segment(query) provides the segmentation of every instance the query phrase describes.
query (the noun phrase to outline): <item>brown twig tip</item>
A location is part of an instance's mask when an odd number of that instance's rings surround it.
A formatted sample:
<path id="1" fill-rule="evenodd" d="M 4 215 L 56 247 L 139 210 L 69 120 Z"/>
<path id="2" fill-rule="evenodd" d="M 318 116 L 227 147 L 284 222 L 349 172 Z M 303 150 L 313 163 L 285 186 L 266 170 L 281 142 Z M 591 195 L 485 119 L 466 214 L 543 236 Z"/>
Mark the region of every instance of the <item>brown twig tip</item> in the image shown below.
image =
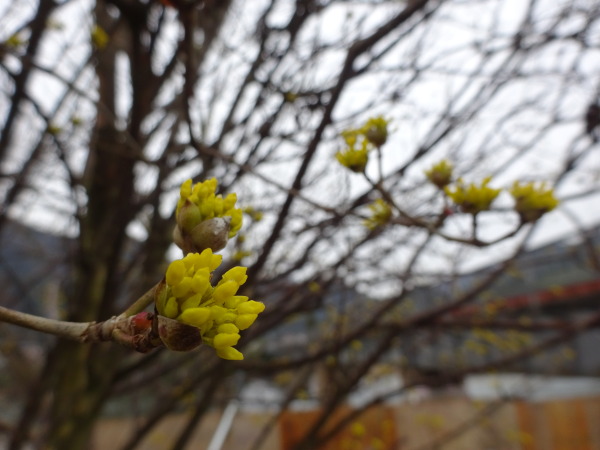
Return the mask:
<path id="1" fill-rule="evenodd" d="M 163 345 L 155 331 L 156 327 L 153 325 L 156 315 L 149 312 L 142 312 L 133 316 L 127 317 L 114 317 L 102 322 L 90 324 L 86 330 L 82 333 L 81 338 L 82 342 L 88 343 L 113 341 L 139 352 L 145 353 Z"/>

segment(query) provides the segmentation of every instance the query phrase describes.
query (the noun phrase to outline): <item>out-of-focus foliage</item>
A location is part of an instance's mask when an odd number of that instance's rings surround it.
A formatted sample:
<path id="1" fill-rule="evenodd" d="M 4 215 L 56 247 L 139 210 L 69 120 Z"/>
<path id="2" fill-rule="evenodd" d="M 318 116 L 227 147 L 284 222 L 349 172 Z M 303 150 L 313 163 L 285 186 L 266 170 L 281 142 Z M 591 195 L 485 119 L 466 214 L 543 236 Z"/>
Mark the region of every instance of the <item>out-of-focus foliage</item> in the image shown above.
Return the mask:
<path id="1" fill-rule="evenodd" d="M 58 341 L 36 348 L 37 377 L 10 404 L 17 405 L 8 421 L 10 448 L 42 442 L 50 448 L 86 448 L 97 416 L 111 411 L 144 416 L 125 448 L 143 448 L 149 430 L 169 413 L 191 405 L 194 411 L 183 429 L 171 436 L 170 448 L 183 448 L 206 411 L 238 395 L 241 381 L 257 377 L 281 381 L 284 393 L 277 406 L 284 409 L 301 390 L 324 408 L 299 448 L 312 448 L 336 429 L 322 426 L 380 363 L 395 370 L 415 369 L 419 380 L 433 384 L 527 359 L 594 325 L 592 313 L 567 315 L 553 328 L 525 307 L 523 320 L 502 317 L 498 296 L 511 295 L 515 283 L 504 283 L 502 294 L 493 289 L 524 250 L 552 232 L 578 232 L 594 222 L 600 166 L 593 112 L 600 93 L 600 6 L 588 0 L 379 1 L 305 0 L 211 1 L 75 0 L 8 2 L 0 7 L 0 237 L 5 240 L 12 220 L 71 238 L 63 253 L 47 255 L 52 265 L 65 267 L 65 279 L 48 281 L 47 296 L 35 294 L 46 314 L 74 321 L 102 321 L 119 313 L 163 277 L 170 261 L 183 256 L 173 242 L 173 228 L 205 235 L 203 206 L 211 210 L 231 236 L 215 278 L 243 261 L 248 278 L 233 295 L 262 300 L 267 306 L 250 329 L 238 335 L 228 326 L 220 339 L 244 353 L 244 361 L 224 361 L 206 344 L 190 355 L 163 351 L 140 356 L 113 346 L 87 346 Z M 181 183 L 190 178 L 200 187 L 209 182 L 211 203 L 197 202 L 190 183 L 176 212 Z M 305 391 L 314 368 L 331 389 Z M 590 244 L 584 272 L 596 273 L 597 249 Z M 491 270 L 460 278 L 461 272 L 495 262 Z M 20 382 L 18 369 L 7 375 L 6 386 Z M 167 298 L 162 311 L 175 320 L 188 309 L 167 312 Z M 26 342 L 7 328 L 8 342 Z M 423 295 L 430 285 L 440 286 L 435 295 Z M 431 376 L 423 360 L 440 370 Z"/>

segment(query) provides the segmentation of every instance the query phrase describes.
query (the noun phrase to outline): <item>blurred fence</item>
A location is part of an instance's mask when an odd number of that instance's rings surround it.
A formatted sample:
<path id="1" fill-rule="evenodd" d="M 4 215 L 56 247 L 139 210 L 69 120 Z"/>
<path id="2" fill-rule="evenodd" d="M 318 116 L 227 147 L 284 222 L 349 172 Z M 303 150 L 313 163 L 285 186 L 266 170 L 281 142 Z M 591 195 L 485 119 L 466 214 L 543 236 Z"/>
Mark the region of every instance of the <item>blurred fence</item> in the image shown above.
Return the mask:
<path id="1" fill-rule="evenodd" d="M 405 404 L 372 408 L 351 422 L 332 440 L 319 450 L 456 450 L 475 449 L 498 450 L 600 450 L 600 397 L 528 403 L 520 401 L 478 402 L 457 396 L 432 398 L 416 404 Z M 272 425 L 261 448 L 265 450 L 292 450 L 318 416 L 319 411 L 286 411 L 281 414 L 240 412 L 234 419 L 233 426 L 223 446 L 223 450 L 248 450 L 266 424 Z M 136 422 L 132 419 L 105 419 L 96 428 L 94 449 L 119 448 L 143 421 Z M 168 417 L 140 442 L 138 448 L 149 450 L 170 449 L 178 433 L 185 425 L 189 415 L 182 414 Z M 206 450 L 222 413 L 215 412 L 208 415 L 196 431 L 186 449 Z M 330 417 L 324 428 L 325 432 L 351 409 L 343 409 Z"/>

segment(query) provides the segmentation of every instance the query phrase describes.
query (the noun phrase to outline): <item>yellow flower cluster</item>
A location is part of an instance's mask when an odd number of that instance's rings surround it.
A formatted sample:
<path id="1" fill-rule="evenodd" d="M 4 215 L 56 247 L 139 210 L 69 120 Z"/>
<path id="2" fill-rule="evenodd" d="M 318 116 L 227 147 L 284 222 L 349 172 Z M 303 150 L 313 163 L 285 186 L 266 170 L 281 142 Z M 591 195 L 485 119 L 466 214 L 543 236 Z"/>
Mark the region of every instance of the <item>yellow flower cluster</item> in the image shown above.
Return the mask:
<path id="1" fill-rule="evenodd" d="M 488 186 L 489 182 L 491 181 L 491 177 L 486 177 L 479 186 L 471 182 L 467 187 L 461 179 L 458 179 L 456 184 L 452 190 L 448 185 L 444 189 L 445 193 L 451 198 L 454 203 L 460 207 L 463 212 L 469 213 L 475 215 L 482 211 L 489 210 L 492 203 L 501 191 L 501 189 L 494 189 Z"/>
<path id="2" fill-rule="evenodd" d="M 450 184 L 452 180 L 453 170 L 453 165 L 447 160 L 445 159 L 433 165 L 430 169 L 425 171 L 425 174 L 431 183 L 438 187 L 440 189 L 444 189 L 444 187 Z"/>
<path id="3" fill-rule="evenodd" d="M 559 202 L 554 195 L 553 190 L 546 187 L 545 183 L 536 183 L 532 182 L 521 185 L 517 180 L 509 191 L 515 200 L 515 209 L 524 222 L 531 222 L 537 220 L 544 214 L 556 208 Z"/>
<path id="4" fill-rule="evenodd" d="M 212 178 L 203 182 L 192 185 L 192 180 L 190 179 L 183 183 L 180 189 L 180 198 L 178 202 L 176 212 L 178 220 L 182 221 L 181 227 L 186 231 L 189 231 L 202 221 L 218 217 L 231 217 L 229 236 L 230 238 L 236 235 L 242 225 L 242 213 L 241 209 L 235 207 L 237 196 L 235 193 L 230 193 L 223 199 L 221 195 L 214 195 L 218 184 L 216 178 Z"/>
<path id="5" fill-rule="evenodd" d="M 342 134 L 348 146 L 346 150 L 336 152 L 336 158 L 340 164 L 354 172 L 361 173 L 365 170 L 368 160 L 368 153 L 369 149 L 367 140 L 363 140 L 359 149 L 355 148 L 356 136 L 349 134 Z"/>
<path id="6" fill-rule="evenodd" d="M 392 211 L 390 206 L 387 202 L 380 198 L 368 205 L 371 212 L 371 216 L 363 222 L 366 227 L 371 230 L 383 225 L 387 224 L 390 220 L 392 216 Z"/>
<path id="7" fill-rule="evenodd" d="M 388 124 L 387 120 L 380 116 L 371 118 L 360 128 L 346 130 L 341 133 L 346 145 L 346 150 L 336 152 L 336 158 L 341 165 L 355 172 L 360 173 L 364 172 L 368 161 L 368 154 L 371 149 L 382 146 L 387 140 L 388 134 L 387 128 Z"/>
<path id="8" fill-rule="evenodd" d="M 245 296 L 236 295 L 238 290 L 247 280 L 246 267 L 234 267 L 226 272 L 216 286 L 211 285 L 211 274 L 220 264 L 223 257 L 214 254 L 209 248 L 200 253 L 191 253 L 180 260 L 173 261 L 169 266 L 166 273 L 166 287 L 157 294 L 156 307 L 159 314 L 199 329 L 203 342 L 215 349 L 218 356 L 228 360 L 243 360 L 243 354 L 234 348 L 240 338 L 239 331 L 249 328 L 265 308 L 264 304 L 249 299 Z"/>
<path id="9" fill-rule="evenodd" d="M 251 219 L 257 222 L 261 221 L 263 219 L 264 215 L 262 211 L 257 210 L 254 208 L 250 206 L 243 208 L 243 212 L 248 215 Z"/>
<path id="10" fill-rule="evenodd" d="M 242 226 L 242 210 L 235 207 L 237 199 L 236 193 L 230 193 L 224 198 L 220 195 L 215 195 L 217 180 L 214 178 L 192 185 L 192 179 L 188 180 L 181 185 L 180 196 L 176 211 L 176 220 L 177 224 L 174 234 L 174 242 L 187 253 L 197 251 L 202 251 L 207 248 L 217 251 L 225 247 L 228 239 L 234 237 Z"/>

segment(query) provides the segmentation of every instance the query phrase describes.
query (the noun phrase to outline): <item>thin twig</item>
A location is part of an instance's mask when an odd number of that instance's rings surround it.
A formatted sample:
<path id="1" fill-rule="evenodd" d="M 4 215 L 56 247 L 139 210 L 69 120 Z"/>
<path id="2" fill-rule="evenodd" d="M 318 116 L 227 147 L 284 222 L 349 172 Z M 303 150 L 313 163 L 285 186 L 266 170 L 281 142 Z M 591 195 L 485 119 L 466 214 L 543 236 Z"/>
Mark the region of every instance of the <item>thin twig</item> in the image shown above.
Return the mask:
<path id="1" fill-rule="evenodd" d="M 42 317 L 9 309 L 10 308 L 0 307 L 0 321 L 6 322 L 26 328 L 73 340 L 82 341 L 84 333 L 93 322 L 72 322 L 56 320 Z"/>

